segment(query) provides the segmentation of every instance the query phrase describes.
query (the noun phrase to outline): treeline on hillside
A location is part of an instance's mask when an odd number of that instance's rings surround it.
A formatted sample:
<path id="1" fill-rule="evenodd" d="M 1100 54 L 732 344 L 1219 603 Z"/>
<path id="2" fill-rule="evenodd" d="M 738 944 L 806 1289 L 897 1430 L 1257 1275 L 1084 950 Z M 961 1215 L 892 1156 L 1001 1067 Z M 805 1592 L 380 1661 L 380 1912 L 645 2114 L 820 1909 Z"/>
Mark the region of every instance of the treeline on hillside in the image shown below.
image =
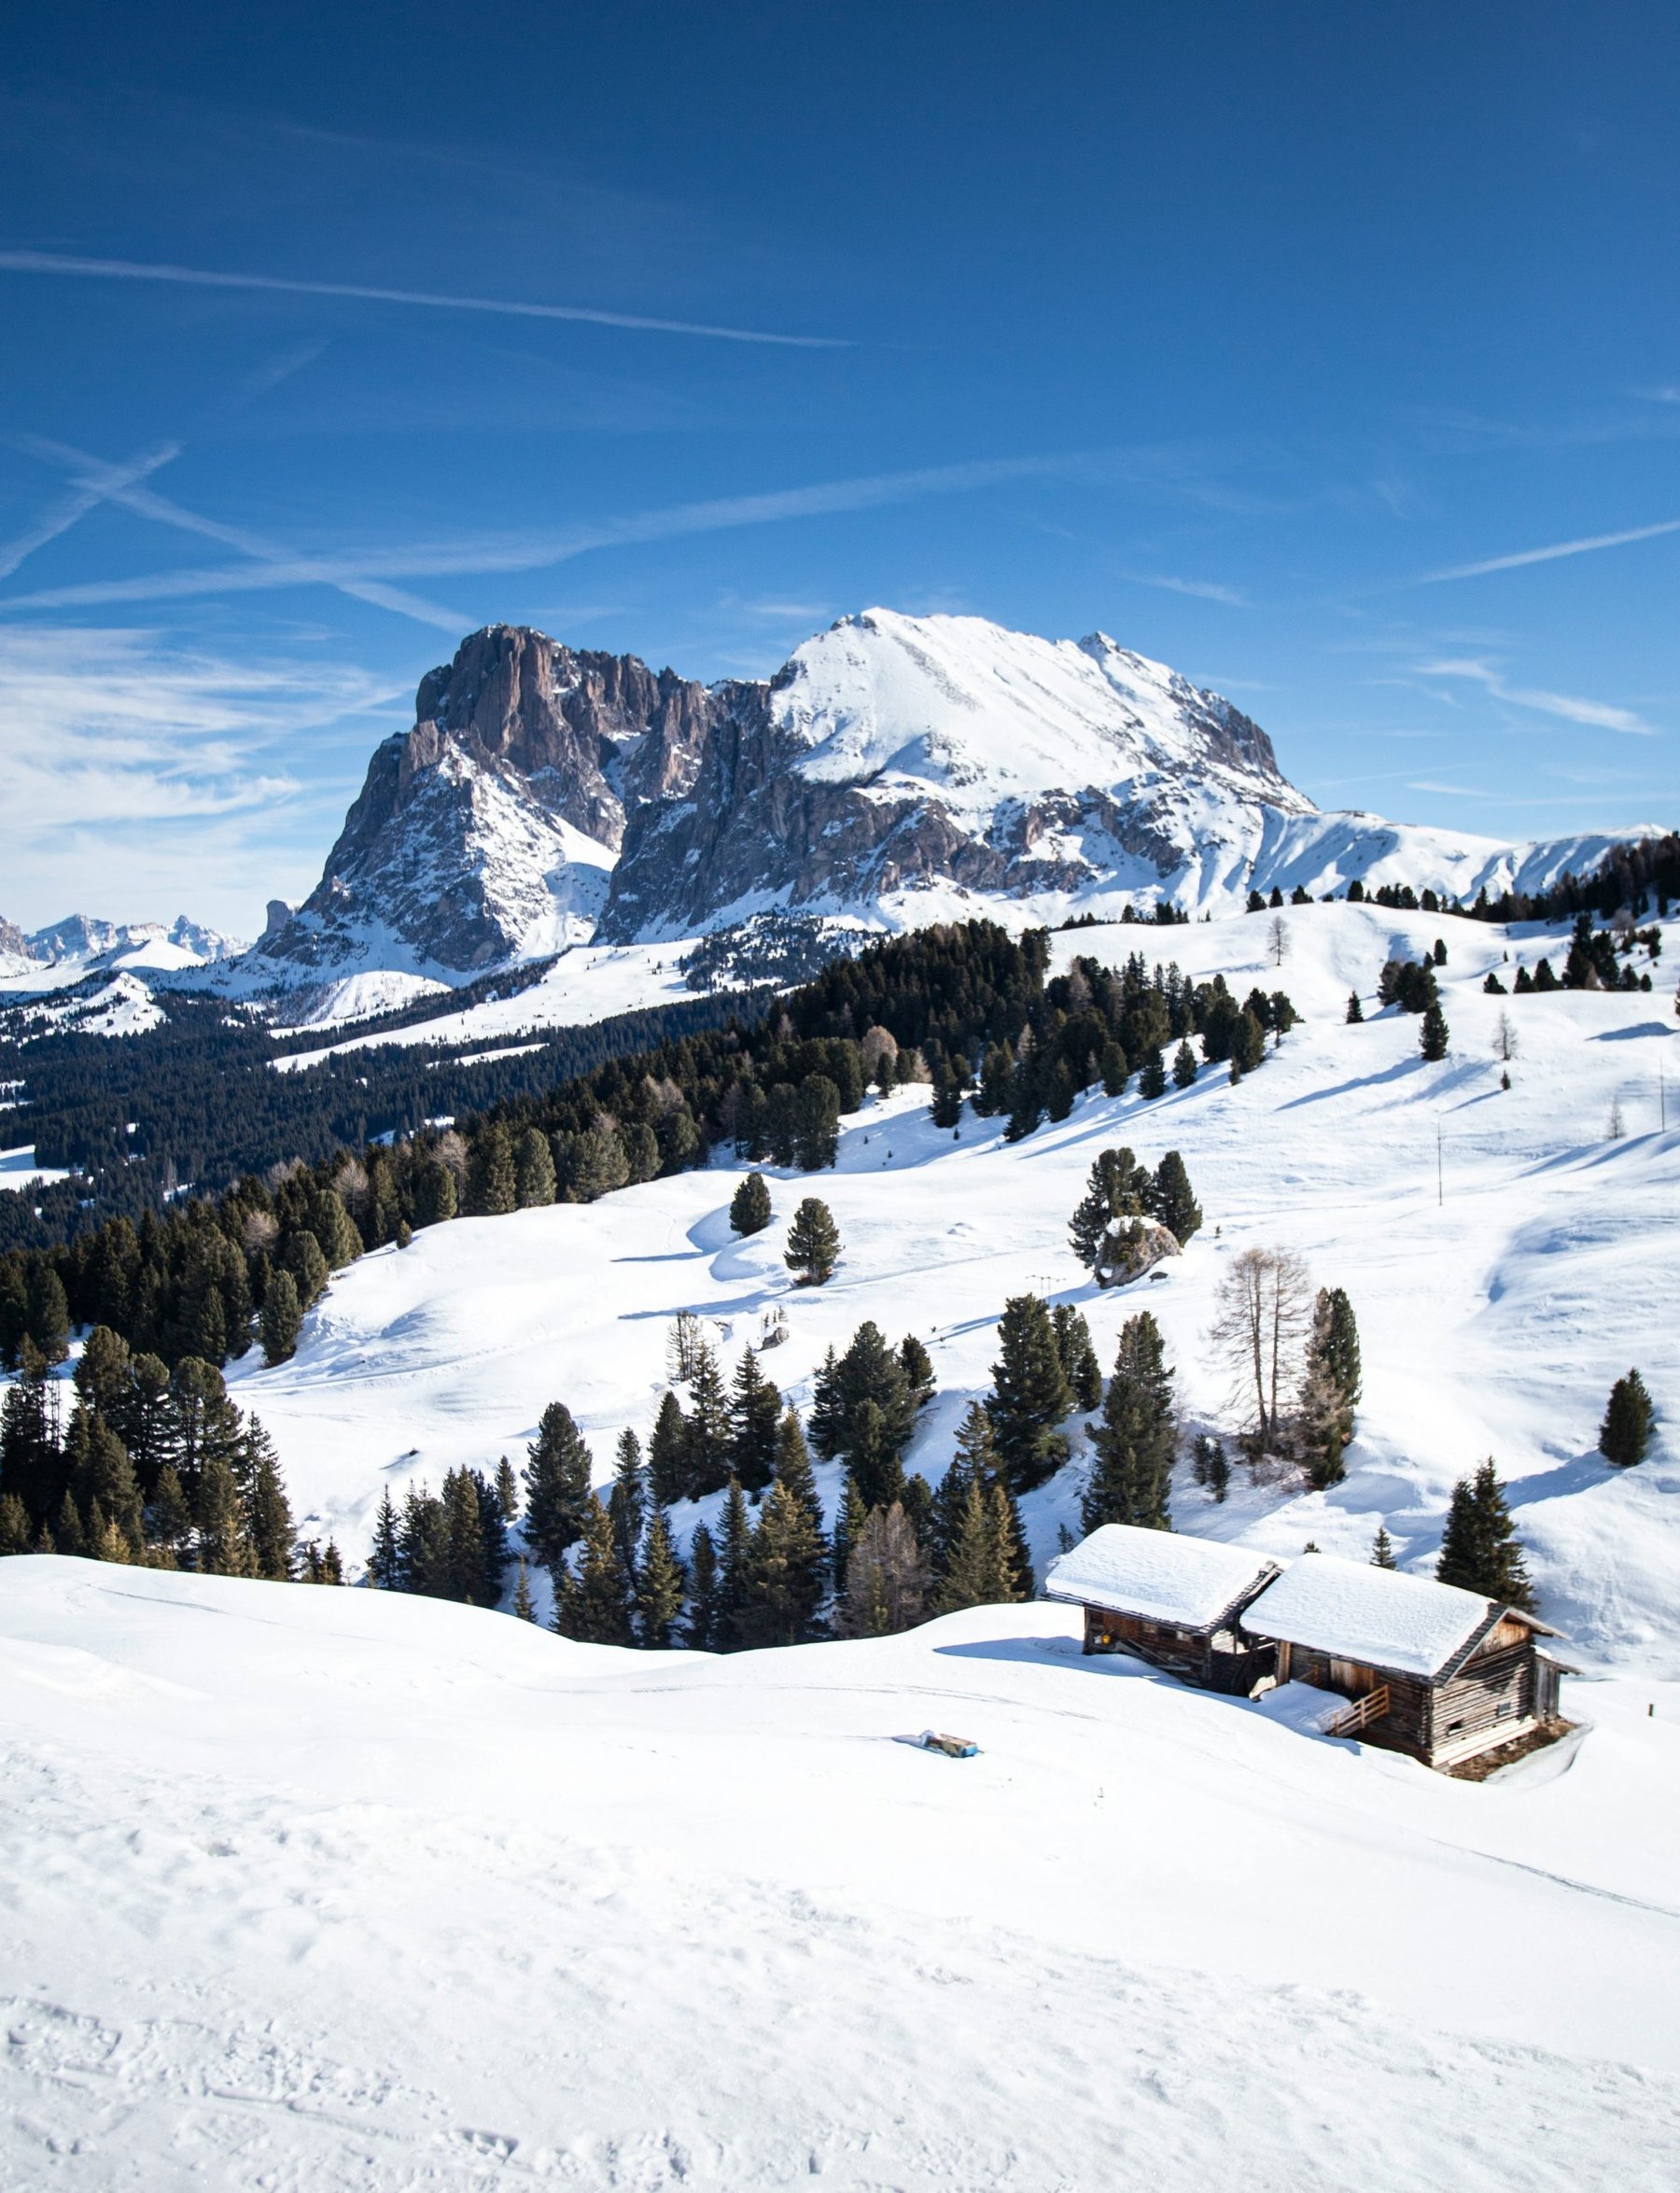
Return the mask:
<path id="1" fill-rule="evenodd" d="M 171 1369 L 157 1356 L 135 1352 L 109 1328 L 96 1327 L 87 1339 L 74 1373 L 70 1419 L 63 1423 L 63 1387 L 40 1352 L 25 1341 L 19 1373 L 0 1405 L 0 1554 L 51 1553 L 153 1567 L 283 1580 L 297 1573 L 294 1526 L 272 1442 L 259 1421 L 230 1400 L 220 1371 L 209 1362 L 185 1356 Z M 305 1549 L 304 1568 L 316 1581 L 342 1581 L 336 1550 Z"/>
<path id="2" fill-rule="evenodd" d="M 1669 833 L 1656 839 L 1630 841 L 1613 847 L 1595 869 L 1581 877 L 1566 871 L 1550 889 L 1532 893 L 1506 892 L 1490 895 L 1484 886 L 1472 902 L 1406 884 L 1387 884 L 1369 890 L 1357 879 L 1349 885 L 1345 896 L 1350 903 L 1370 903 L 1395 910 L 1448 913 L 1500 924 L 1561 921 L 1596 915 L 1613 929 L 1626 932 L 1650 911 L 1666 920 L 1672 901 L 1680 898 L 1680 834 Z M 1249 911 L 1284 903 L 1275 889 L 1268 903 L 1257 893 L 1250 893 Z M 1290 904 L 1309 903 L 1309 894 L 1297 890 Z"/>
<path id="3" fill-rule="evenodd" d="M 713 1144 L 730 1138 L 741 1154 L 815 1169 L 833 1162 L 840 1114 L 859 1105 L 866 1085 L 930 1081 L 935 1119 L 953 1124 L 971 1084 L 976 1111 L 1008 1110 L 1012 1136 L 1064 1115 L 1082 1088 L 1124 1089 L 1137 1056 L 1145 1097 L 1168 1086 L 1163 1046 L 1197 1035 L 1205 1058 L 1256 1063 L 1295 1017 L 1281 992 L 1239 1005 L 1221 977 L 1192 985 L 1175 967 L 1148 969 L 1137 953 L 1117 972 L 1081 957 L 1067 975 L 1044 981 L 1049 942 L 1042 931 L 1015 939 L 992 923 L 917 931 L 831 965 L 755 1029 L 730 1020 L 629 1057 L 614 1057 L 540 1093 L 516 1096 L 455 1128 L 423 1128 L 406 1139 L 248 1174 L 225 1194 L 103 1224 L 54 1250 L 0 1254 L 0 1359 L 15 1363 L 25 1338 L 50 1361 L 63 1357 L 71 1328 L 102 1323 L 170 1365 L 188 1356 L 219 1365 L 260 1339 L 269 1360 L 284 1360 L 329 1274 L 361 1254 L 460 1215 L 497 1215 L 560 1200 L 587 1202 L 629 1184 L 705 1163 Z"/>
<path id="4" fill-rule="evenodd" d="M 406 1136 L 440 1116 L 477 1112 L 693 1033 L 752 1023 L 767 1006 L 764 996 L 686 1001 L 549 1033 L 537 1047 L 511 1058 L 462 1059 L 486 1043 L 388 1045 L 343 1053 L 311 1066 L 276 1072 L 272 1061 L 303 1047 L 273 1039 L 252 1018 L 204 999 L 165 996 L 166 1024 L 129 1038 L 58 1033 L 24 1044 L 0 1043 L 0 1081 L 19 1085 L 23 1101 L 6 1116 L 8 1138 L 34 1145 L 37 1163 L 74 1171 L 77 1178 L 23 1194 L 0 1194 L 0 1248 L 51 1247 L 110 1218 L 163 1211 L 187 1184 L 212 1194 L 283 1158 L 301 1157 L 314 1164 L 379 1136 Z"/>

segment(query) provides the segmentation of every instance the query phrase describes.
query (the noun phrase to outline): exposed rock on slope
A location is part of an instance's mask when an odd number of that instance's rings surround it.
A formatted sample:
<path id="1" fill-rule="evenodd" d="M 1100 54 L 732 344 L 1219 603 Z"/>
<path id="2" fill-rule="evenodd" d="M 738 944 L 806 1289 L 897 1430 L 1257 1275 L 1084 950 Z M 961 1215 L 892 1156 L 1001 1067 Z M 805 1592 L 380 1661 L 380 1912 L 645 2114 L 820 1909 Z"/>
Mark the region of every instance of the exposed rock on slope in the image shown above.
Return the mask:
<path id="1" fill-rule="evenodd" d="M 564 946 L 591 935 L 606 896 L 607 878 L 623 834 L 626 803 L 679 795 L 693 780 L 715 702 L 705 688 L 667 671 L 655 675 L 636 658 L 577 653 L 530 629 L 497 626 L 469 636 L 450 664 L 432 670 L 419 684 L 414 728 L 381 744 L 315 893 L 290 919 L 271 926 L 257 949 L 262 958 L 305 967 L 341 965 L 383 949 L 385 960 L 460 972 Z"/>

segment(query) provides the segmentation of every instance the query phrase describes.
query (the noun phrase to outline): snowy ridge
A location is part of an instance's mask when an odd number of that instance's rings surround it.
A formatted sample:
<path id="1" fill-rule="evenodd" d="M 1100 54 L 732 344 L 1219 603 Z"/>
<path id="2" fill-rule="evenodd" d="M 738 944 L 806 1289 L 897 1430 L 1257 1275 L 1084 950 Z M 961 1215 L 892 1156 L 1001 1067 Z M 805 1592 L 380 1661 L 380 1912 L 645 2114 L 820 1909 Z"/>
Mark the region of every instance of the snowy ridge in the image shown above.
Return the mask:
<path id="1" fill-rule="evenodd" d="M 242 955 L 247 947 L 181 915 L 168 927 L 159 923 L 120 924 L 77 915 L 26 935 L 11 923 L 0 920 L 0 993 L 35 994 L 70 986 L 100 972 L 155 975 L 166 978 L 192 969 L 221 965 Z"/>

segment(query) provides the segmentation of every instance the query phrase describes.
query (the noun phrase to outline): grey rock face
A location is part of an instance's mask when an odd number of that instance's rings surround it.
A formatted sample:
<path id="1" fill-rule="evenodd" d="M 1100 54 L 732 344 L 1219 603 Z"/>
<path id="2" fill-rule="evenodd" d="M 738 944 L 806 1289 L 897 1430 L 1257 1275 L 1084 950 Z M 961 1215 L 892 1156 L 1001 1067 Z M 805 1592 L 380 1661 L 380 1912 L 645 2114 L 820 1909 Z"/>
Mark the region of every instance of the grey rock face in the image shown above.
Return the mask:
<path id="1" fill-rule="evenodd" d="M 414 726 L 378 748 L 315 891 L 291 917 L 266 932 L 257 949 L 265 959 L 322 970 L 405 954 L 416 963 L 456 972 L 480 969 L 530 949 L 553 949 L 594 929 L 629 806 L 679 795 L 693 782 L 714 704 L 704 687 L 623 656 L 575 652 L 526 627 L 493 626 L 469 636 L 453 659 L 420 681 Z"/>

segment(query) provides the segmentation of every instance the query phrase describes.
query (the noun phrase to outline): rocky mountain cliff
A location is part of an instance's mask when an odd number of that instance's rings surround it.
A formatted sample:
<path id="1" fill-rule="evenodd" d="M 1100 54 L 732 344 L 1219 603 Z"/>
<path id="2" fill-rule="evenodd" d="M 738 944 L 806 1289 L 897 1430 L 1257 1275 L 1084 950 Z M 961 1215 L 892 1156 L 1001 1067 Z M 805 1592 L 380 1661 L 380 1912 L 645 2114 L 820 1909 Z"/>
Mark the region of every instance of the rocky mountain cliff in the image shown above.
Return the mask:
<path id="1" fill-rule="evenodd" d="M 1322 891 L 1383 874 L 1450 893 L 1544 881 L 1608 840 L 1518 847 L 1320 810 L 1282 775 L 1267 733 L 1225 699 L 1099 634 L 1074 643 L 1014 633 L 974 617 L 910 617 L 879 609 L 847 618 L 803 644 L 773 680 L 702 685 L 629 657 L 577 651 L 525 627 L 489 626 L 420 682 L 414 727 L 380 746 L 316 889 L 298 910 L 275 903 L 248 969 L 287 980 L 377 968 L 450 980 L 591 938 L 613 944 L 692 936 L 771 910 L 902 924 L 992 909 L 1036 921 L 1166 899 L 1198 908 L 1238 904 L 1253 884 Z"/>
<path id="2" fill-rule="evenodd" d="M 294 912 L 273 904 L 259 955 L 301 968 L 333 968 L 379 950 L 421 967 L 461 973 L 588 938 L 598 921 L 630 808 L 680 797 L 693 782 L 721 702 L 711 691 L 667 670 L 655 675 L 635 657 L 576 652 L 528 628 L 495 626 L 469 636 L 453 660 L 421 680 L 413 728 L 381 744 L 314 893 Z"/>

